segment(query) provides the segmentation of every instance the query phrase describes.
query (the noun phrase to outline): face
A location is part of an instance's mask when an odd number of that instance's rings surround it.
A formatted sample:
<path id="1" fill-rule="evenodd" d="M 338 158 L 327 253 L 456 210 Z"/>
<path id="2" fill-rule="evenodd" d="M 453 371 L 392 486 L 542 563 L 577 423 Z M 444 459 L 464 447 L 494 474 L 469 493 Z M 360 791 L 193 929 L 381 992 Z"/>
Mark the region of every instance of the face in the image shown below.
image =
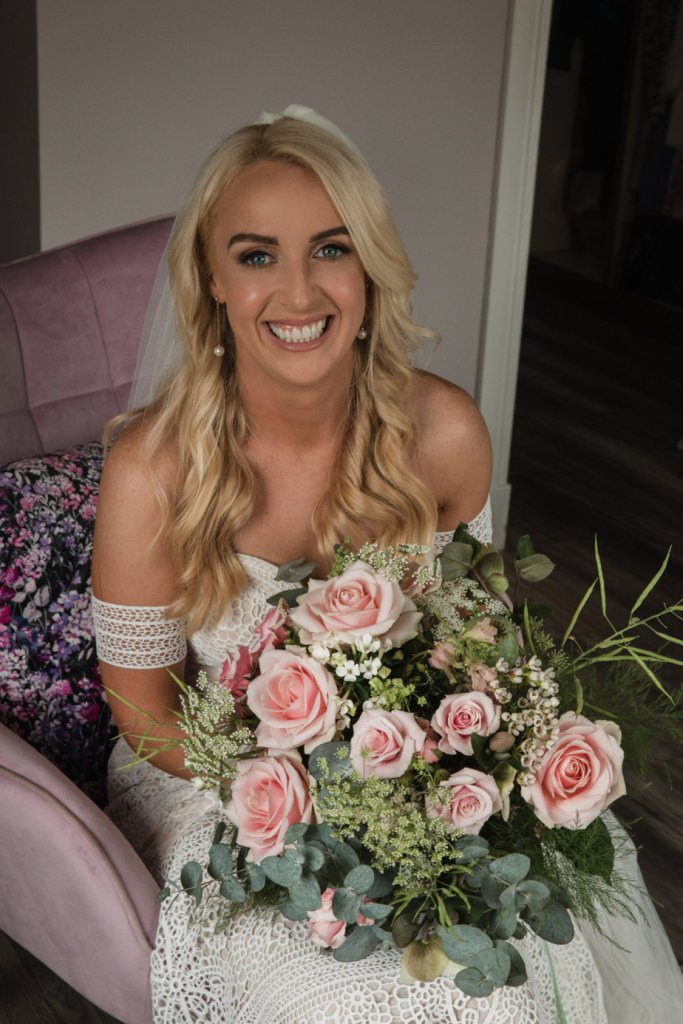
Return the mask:
<path id="1" fill-rule="evenodd" d="M 304 386 L 351 370 L 354 344 L 365 314 L 365 274 L 346 228 L 319 179 L 309 170 L 276 161 L 261 161 L 242 171 L 218 201 L 210 242 L 211 291 L 214 298 L 225 305 L 235 340 L 237 373 L 252 382 L 268 379 Z"/>

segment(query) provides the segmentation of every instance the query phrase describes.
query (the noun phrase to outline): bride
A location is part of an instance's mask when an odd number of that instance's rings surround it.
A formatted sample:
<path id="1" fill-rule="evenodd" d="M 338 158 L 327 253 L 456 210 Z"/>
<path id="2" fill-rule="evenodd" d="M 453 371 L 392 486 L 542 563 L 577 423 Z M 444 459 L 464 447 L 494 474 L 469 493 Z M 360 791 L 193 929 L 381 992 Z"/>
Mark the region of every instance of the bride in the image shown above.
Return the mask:
<path id="1" fill-rule="evenodd" d="M 187 859 L 204 860 L 219 813 L 190 783 L 180 749 L 160 749 L 179 730 L 172 724 L 179 693 L 167 669 L 189 679 L 200 666 L 215 677 L 234 646 L 248 643 L 270 596 L 282 587 L 275 579 L 276 566 L 302 555 L 326 575 L 336 540 L 439 543 L 463 520 L 481 540 L 490 539 L 489 490 L 491 459 L 487 430 L 470 397 L 450 383 L 411 368 L 408 352 L 430 334 L 410 321 L 411 271 L 381 190 L 362 157 L 333 125 L 302 107 L 233 133 L 209 157 L 175 226 L 168 252 L 173 311 L 163 288 L 156 317 L 150 317 L 142 396 L 149 404 L 133 413 L 107 456 L 98 508 L 93 565 L 93 606 L 99 654 L 113 714 L 123 737 L 148 733 L 149 750 L 160 748 L 149 761 L 121 770 L 133 757 L 125 739 L 119 739 L 111 760 L 109 812 L 159 879 L 176 878 Z M 189 921 L 187 900 L 163 902 L 151 971 L 155 1021 L 242 1024 L 437 1024 L 530 1024 L 674 1021 L 681 980 L 663 931 L 648 902 L 649 925 L 605 922 L 629 953 L 584 928 L 568 947 L 552 947 L 531 936 L 522 943 L 530 981 L 522 987 L 497 990 L 488 1000 L 467 997 L 448 979 L 406 986 L 399 979 L 400 955 L 378 952 L 358 963 L 337 964 L 308 943 L 304 928 L 260 911 L 243 914 L 217 935 L 211 920 Z M 637 973 L 642 1001 L 625 985 Z"/>

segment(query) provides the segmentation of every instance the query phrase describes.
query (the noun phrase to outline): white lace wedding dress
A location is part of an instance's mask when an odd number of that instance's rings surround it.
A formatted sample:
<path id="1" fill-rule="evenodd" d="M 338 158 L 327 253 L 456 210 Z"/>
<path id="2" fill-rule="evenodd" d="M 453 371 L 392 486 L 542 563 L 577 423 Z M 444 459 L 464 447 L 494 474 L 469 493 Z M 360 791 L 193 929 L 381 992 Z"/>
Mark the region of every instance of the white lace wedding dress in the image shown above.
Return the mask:
<path id="1" fill-rule="evenodd" d="M 466 996 L 448 979 L 405 985 L 399 979 L 401 953 L 377 951 L 361 962 L 341 964 L 308 942 L 305 926 L 262 911 L 237 915 L 227 931 L 215 935 L 210 916 L 189 922 L 190 899 L 183 897 L 162 903 L 155 949 L 152 955 L 151 976 L 155 1024 L 402 1024 L 644 1024 L 674 1024 L 683 1001 L 683 989 L 673 955 L 651 904 L 647 901 L 653 927 L 606 921 L 624 948 L 638 953 L 622 952 L 589 930 L 579 930 L 569 947 L 551 946 L 531 935 L 519 944 L 530 978 L 522 987 L 500 989 L 484 1000 Z M 120 739 L 111 758 L 109 814 L 134 845 L 160 883 L 179 877 L 182 864 L 191 859 L 205 862 L 219 811 L 187 781 L 168 775 L 148 763 L 126 768 L 132 757 L 129 747 Z M 266 610 L 265 599 L 283 586 L 274 579 L 276 567 L 253 556 L 242 556 L 251 583 L 215 629 L 194 634 L 190 643 L 202 667 L 219 667 L 233 646 L 247 643 L 254 627 Z M 470 526 L 483 540 L 490 535 L 490 516 L 487 509 Z M 636 989 L 648 993 L 641 1005 L 633 1003 L 633 977 L 640 979 Z M 661 1007 L 652 1003 L 663 990 Z M 450 535 L 436 535 L 442 545 Z M 102 607 L 97 615 L 102 629 Z M 105 615 L 115 606 L 103 606 Z"/>

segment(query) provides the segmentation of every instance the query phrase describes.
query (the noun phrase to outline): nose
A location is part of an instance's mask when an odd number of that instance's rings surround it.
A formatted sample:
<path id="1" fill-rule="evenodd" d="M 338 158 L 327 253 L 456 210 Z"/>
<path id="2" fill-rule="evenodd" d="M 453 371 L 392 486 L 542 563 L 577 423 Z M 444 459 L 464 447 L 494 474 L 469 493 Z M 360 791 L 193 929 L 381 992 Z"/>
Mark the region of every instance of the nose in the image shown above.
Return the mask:
<path id="1" fill-rule="evenodd" d="M 302 312 L 308 311 L 311 307 L 318 289 L 315 279 L 315 269 L 308 259 L 288 262 L 283 268 L 280 291 L 283 303 L 293 311 Z"/>

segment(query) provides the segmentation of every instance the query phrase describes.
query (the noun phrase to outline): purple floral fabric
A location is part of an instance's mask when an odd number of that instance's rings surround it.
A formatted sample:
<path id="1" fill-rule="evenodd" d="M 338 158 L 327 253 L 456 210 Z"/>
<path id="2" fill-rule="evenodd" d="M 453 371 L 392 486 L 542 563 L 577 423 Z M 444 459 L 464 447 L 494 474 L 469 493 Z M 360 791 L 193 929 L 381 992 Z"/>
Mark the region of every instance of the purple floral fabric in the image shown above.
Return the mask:
<path id="1" fill-rule="evenodd" d="M 90 567 L 96 502 L 102 465 L 102 446 L 93 443 L 55 454 L 18 461 L 0 470 L 0 720 L 38 749 L 97 802 L 105 801 L 106 765 L 114 732 L 99 673 L 90 610 Z"/>

